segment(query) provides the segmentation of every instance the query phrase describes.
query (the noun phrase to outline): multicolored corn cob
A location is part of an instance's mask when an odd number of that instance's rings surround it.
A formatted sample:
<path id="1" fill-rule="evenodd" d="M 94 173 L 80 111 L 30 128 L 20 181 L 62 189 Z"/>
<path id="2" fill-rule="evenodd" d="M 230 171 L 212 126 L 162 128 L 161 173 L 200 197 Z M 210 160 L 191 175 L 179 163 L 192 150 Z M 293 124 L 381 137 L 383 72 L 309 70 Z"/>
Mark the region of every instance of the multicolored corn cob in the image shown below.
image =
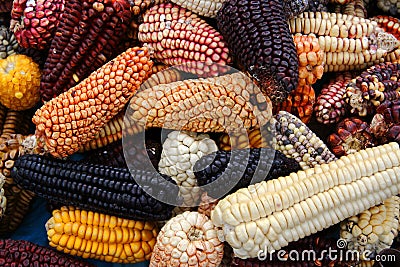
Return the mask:
<path id="1" fill-rule="evenodd" d="M 295 90 L 298 84 L 299 72 L 298 68 L 299 64 L 295 46 L 286 19 L 287 15 L 284 11 L 284 7 L 282 1 L 273 0 L 269 1 L 251 0 L 230 0 L 225 2 L 218 14 L 217 20 L 218 28 L 227 41 L 230 49 L 235 56 L 239 64 L 255 78 L 259 82 L 262 92 L 276 103 L 284 101 L 291 91 Z M 261 16 L 262 13 L 269 14 L 268 16 Z"/>
<path id="2" fill-rule="evenodd" d="M 31 1 L 25 0 L 14 0 L 11 15 L 10 29 L 13 31 L 21 47 L 28 48 L 43 49 L 49 46 L 54 36 L 56 28 L 62 19 L 64 8 L 65 0 L 35 0 Z"/>
<path id="3" fill-rule="evenodd" d="M 0 59 L 0 83 L 2 87 L 0 91 L 0 102 L 8 108 L 15 110 L 24 110 L 32 108 L 39 102 L 40 96 L 39 92 L 41 73 L 39 66 L 31 58 L 24 55 L 19 55 L 16 54 L 9 56 L 5 59 Z"/>
<path id="4" fill-rule="evenodd" d="M 379 143 L 382 144 L 392 141 L 400 142 L 400 99 L 395 101 L 384 101 L 377 109 L 377 114 L 373 118 L 371 124 L 371 131 L 378 140 Z"/>
<path id="5" fill-rule="evenodd" d="M 65 157 L 74 153 L 80 149 L 80 147 L 95 137 L 102 127 L 123 109 L 128 101 L 139 88 L 142 82 L 147 79 L 151 72 L 153 63 L 150 59 L 148 48 L 135 47 L 131 48 L 103 66 L 80 83 L 66 92 L 51 100 L 35 112 L 32 120 L 36 125 L 36 135 L 38 139 L 38 145 L 44 148 L 47 152 L 56 157 Z"/>
<path id="6" fill-rule="evenodd" d="M 0 12 L 10 12 L 12 8 L 13 2 L 13 0 L 0 0 Z"/>
<path id="7" fill-rule="evenodd" d="M 128 122 L 132 125 L 131 129 L 133 133 L 141 132 L 148 127 L 162 127 L 167 129 L 197 132 L 236 132 L 258 126 L 259 127 L 266 124 L 272 116 L 272 105 L 269 99 L 264 96 L 249 78 L 244 74 L 239 72 L 212 78 L 204 78 L 184 80 L 167 84 L 161 84 L 148 89 L 142 90 L 135 94 L 131 100 L 126 115 Z"/>
<path id="8" fill-rule="evenodd" d="M 57 252 L 48 248 L 40 246 L 28 241 L 22 240 L 0 239 L 0 264 L 5 267 L 10 266 L 47 266 L 60 267 L 64 266 L 75 267 L 91 267 L 94 265 Z"/>
<path id="9" fill-rule="evenodd" d="M 355 16 L 363 18 L 367 18 L 368 17 L 366 8 L 363 0 L 353 0 L 345 4 L 337 4 L 334 9 L 334 12 L 343 14 Z"/>
<path id="10" fill-rule="evenodd" d="M 306 11 L 313 12 L 326 12 L 328 11 L 328 7 L 327 7 L 329 0 L 309 0 L 308 3 L 308 7 Z"/>
<path id="11" fill-rule="evenodd" d="M 6 27 L 2 25 L 0 27 L 0 59 L 4 59 L 11 55 L 15 54 L 17 52 L 18 44 L 14 34 Z"/>
<path id="12" fill-rule="evenodd" d="M 400 23 L 399 19 L 393 17 L 381 15 L 373 17 L 372 16 L 371 20 L 376 21 L 379 27 L 383 29 L 387 32 L 391 34 L 399 40 L 400 40 Z M 397 48 L 397 49 L 390 53 L 385 57 L 385 61 L 390 62 L 398 62 L 400 59 L 400 48 Z"/>
<path id="13" fill-rule="evenodd" d="M 196 179 L 193 168 L 198 160 L 203 156 L 218 150 L 216 143 L 206 134 L 197 134 L 193 132 L 178 131 L 170 132 L 163 144 L 163 148 L 159 165 L 159 172 L 169 176 L 176 182 L 179 187 L 179 194 L 183 199 L 182 207 L 190 207 L 197 206 L 200 197 L 202 193 L 200 187 L 197 186 L 198 181 Z"/>
<path id="14" fill-rule="evenodd" d="M 276 130 L 276 149 L 290 158 L 294 158 L 300 165 L 303 170 L 314 167 L 321 164 L 328 163 L 336 159 L 335 155 L 331 152 L 321 139 L 314 133 L 297 117 L 285 111 L 280 111 L 274 118 L 272 122 Z"/>
<path id="15" fill-rule="evenodd" d="M 135 263 L 149 260 L 155 244 L 158 231 L 155 223 L 130 220 L 90 211 L 82 210 L 72 207 L 63 207 L 59 210 L 54 210 L 51 217 L 46 224 L 46 230 L 50 246 L 55 248 L 59 251 L 76 256 L 101 260 L 116 263 Z"/>
<path id="16" fill-rule="evenodd" d="M 217 74 L 220 70 L 220 65 L 225 65 L 231 62 L 228 48 L 221 34 L 215 29 L 195 14 L 188 10 L 177 5 L 169 3 L 158 5 L 151 8 L 144 14 L 143 22 L 139 27 L 139 41 L 145 45 L 152 48 L 154 58 L 163 63 L 169 65 L 179 65 L 183 64 L 182 69 L 205 77 L 210 77 L 210 71 Z"/>
<path id="17" fill-rule="evenodd" d="M 350 154 L 366 148 L 376 146 L 377 143 L 371 131 L 369 124 L 366 122 L 354 117 L 350 118 L 347 118 L 340 122 L 336 127 L 336 131 L 329 136 L 327 142 L 332 152 L 338 157 Z"/>
<path id="18" fill-rule="evenodd" d="M 306 171 L 300 171 L 285 177 L 266 182 L 262 182 L 239 190 L 219 201 L 217 205 L 211 214 L 211 220 L 216 226 L 221 228 L 221 241 L 226 241 L 233 247 L 235 255 L 243 259 L 257 257 L 259 250 L 269 252 L 278 250 L 292 242 L 322 230 L 378 204 L 387 199 L 400 193 L 400 152 L 398 143 L 391 143 L 386 145 L 363 150 L 343 157 L 333 162 L 320 165 Z"/>
<path id="19" fill-rule="evenodd" d="M 223 242 L 219 241 L 217 235 L 217 230 L 209 218 L 204 215 L 197 212 L 186 212 L 173 218 L 163 226 L 157 238 L 157 242 L 154 248 L 150 261 L 150 267 L 186 266 L 203 266 L 218 267 L 223 257 L 223 250 L 224 246 Z"/>
<path id="20" fill-rule="evenodd" d="M 400 74 L 400 63 L 393 63 L 387 62 L 373 66 L 360 74 L 361 75 L 352 80 L 346 87 L 346 92 L 343 97 L 344 101 L 351 107 L 350 113 L 360 116 L 365 116 L 375 114 L 377 107 L 386 100 L 392 101 L 400 98 L 400 81 L 398 81 Z"/>
<path id="21" fill-rule="evenodd" d="M 289 112 L 294 115 L 298 116 L 302 122 L 306 123 L 310 122 L 313 113 L 313 109 L 315 101 L 315 91 L 311 85 L 306 84 L 304 85 L 299 85 L 295 90 L 291 92 L 288 98 L 283 102 L 278 105 L 275 105 L 273 111 L 274 115 L 280 111 L 285 111 Z"/>
<path id="22" fill-rule="evenodd" d="M 209 197 L 217 198 L 234 192 L 257 182 L 270 180 L 278 178 L 300 170 L 300 165 L 294 159 L 290 159 L 280 152 L 268 148 L 256 149 L 247 149 L 228 151 L 219 151 L 203 157 L 195 164 L 194 173 L 198 183 L 207 193 Z M 211 184 L 216 181 L 218 183 Z M 209 186 L 205 185 L 212 184 Z"/>
<path id="23" fill-rule="evenodd" d="M 236 133 L 230 134 L 225 134 L 221 135 L 217 142 L 219 149 L 226 151 L 230 151 L 233 147 L 236 149 L 257 148 L 261 148 L 268 147 L 268 142 L 259 129 L 255 129 L 251 130 L 247 130 L 246 134 Z"/>
<path id="24" fill-rule="evenodd" d="M 364 211 L 357 215 L 349 218 L 342 222 L 341 223 L 340 237 L 347 241 L 347 248 L 351 250 L 356 250 L 362 253 L 366 250 L 370 252 L 370 257 L 379 253 L 384 249 L 390 248 L 394 239 L 398 234 L 398 230 L 400 225 L 400 197 L 395 196 L 386 200 L 381 204 Z"/>
<path id="25" fill-rule="evenodd" d="M 173 206 L 157 200 L 153 196 L 169 194 L 169 199 L 176 202 L 178 191 L 175 184 L 171 178 L 148 170 L 117 168 L 103 165 L 87 164 L 79 162 L 53 159 L 37 155 L 24 155 L 16 160 L 11 175 L 20 186 L 35 193 L 39 196 L 61 204 L 67 204 L 82 208 L 130 219 L 147 220 L 161 220 L 170 218 Z"/>
<path id="26" fill-rule="evenodd" d="M 332 124 L 337 123 L 344 118 L 347 111 L 343 97 L 346 92 L 346 85 L 353 79 L 355 75 L 351 72 L 346 72 L 342 73 L 338 73 L 331 79 L 327 85 L 324 85 L 319 95 L 318 95 L 316 103 L 314 107 L 315 115 L 317 121 L 324 124 Z"/>
<path id="27" fill-rule="evenodd" d="M 113 1 L 103 0 L 67 0 L 65 4 L 64 12 L 56 30 L 55 35 L 51 43 L 49 56 L 47 57 L 43 72 L 40 89 L 42 100 L 47 101 L 76 85 L 109 60 L 114 52 L 115 48 L 121 39 L 126 30 L 131 18 L 130 5 L 129 0 L 117 0 Z"/>

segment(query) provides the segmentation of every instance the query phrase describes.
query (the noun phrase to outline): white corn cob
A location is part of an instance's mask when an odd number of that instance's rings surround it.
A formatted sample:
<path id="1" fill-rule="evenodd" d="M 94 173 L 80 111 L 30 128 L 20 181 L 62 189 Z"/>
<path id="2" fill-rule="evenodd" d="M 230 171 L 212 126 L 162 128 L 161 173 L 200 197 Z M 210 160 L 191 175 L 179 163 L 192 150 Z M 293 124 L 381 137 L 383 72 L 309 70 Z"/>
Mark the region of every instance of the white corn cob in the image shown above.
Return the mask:
<path id="1" fill-rule="evenodd" d="M 195 13 L 199 15 L 207 17 L 214 18 L 216 17 L 219 10 L 222 7 L 223 3 L 227 1 L 228 0 L 172 0 L 170 1 L 174 3 Z"/>
<path id="2" fill-rule="evenodd" d="M 369 148 L 341 158 L 327 164 L 318 165 L 313 168 L 293 173 L 288 176 L 266 182 L 261 182 L 239 190 L 221 200 L 211 214 L 211 219 L 216 226 L 222 227 L 219 238 L 228 242 L 232 246 L 236 256 L 244 259 L 255 257 L 261 249 L 267 252 L 279 249 L 294 241 L 317 232 L 342 221 L 384 201 L 390 197 L 400 193 L 400 152 L 398 143 L 392 143 L 378 147 Z"/>

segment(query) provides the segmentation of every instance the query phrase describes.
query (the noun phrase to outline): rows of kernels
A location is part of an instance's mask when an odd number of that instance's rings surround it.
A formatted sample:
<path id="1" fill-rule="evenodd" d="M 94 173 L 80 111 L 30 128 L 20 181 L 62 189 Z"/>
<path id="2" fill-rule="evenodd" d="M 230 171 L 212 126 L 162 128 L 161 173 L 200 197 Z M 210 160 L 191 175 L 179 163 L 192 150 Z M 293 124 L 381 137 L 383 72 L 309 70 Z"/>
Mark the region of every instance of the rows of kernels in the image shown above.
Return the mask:
<path id="1" fill-rule="evenodd" d="M 157 230 L 155 223 L 130 220 L 94 212 L 81 210 L 71 207 L 63 207 L 59 210 L 54 210 L 51 217 L 46 224 L 46 229 L 50 246 L 54 247 L 58 250 L 68 254 L 80 256 L 84 258 L 91 258 L 98 259 L 110 262 L 129 263 L 139 262 L 149 260 L 156 242 Z"/>

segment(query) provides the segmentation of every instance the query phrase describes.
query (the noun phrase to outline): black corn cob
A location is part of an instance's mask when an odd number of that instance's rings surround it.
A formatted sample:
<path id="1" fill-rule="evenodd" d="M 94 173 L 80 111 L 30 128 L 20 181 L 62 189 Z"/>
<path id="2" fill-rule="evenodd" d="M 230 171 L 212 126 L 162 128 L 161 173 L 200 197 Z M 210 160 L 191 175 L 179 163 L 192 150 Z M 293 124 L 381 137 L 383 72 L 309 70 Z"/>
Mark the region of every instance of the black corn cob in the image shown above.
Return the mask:
<path id="1" fill-rule="evenodd" d="M 298 66 L 298 58 L 295 45 L 286 19 L 289 15 L 284 12 L 284 7 L 282 1 L 274 0 L 267 1 L 259 0 L 228 0 L 222 7 L 218 13 L 217 21 L 218 27 L 228 44 L 230 49 L 236 57 L 239 64 L 252 74 L 254 78 L 260 82 L 261 90 L 275 103 L 284 101 L 292 90 L 297 88 L 299 75 Z"/>
<path id="2" fill-rule="evenodd" d="M 74 86 L 108 61 L 109 61 L 121 39 L 126 31 L 130 22 L 131 16 L 130 5 L 128 0 L 117 0 L 113 1 L 105 0 L 71 0 L 66 2 L 63 15 L 51 44 L 49 52 L 43 71 L 41 82 L 41 95 L 43 101 L 47 101 Z"/>
<path id="3" fill-rule="evenodd" d="M 20 158 L 16 161 L 11 175 L 19 185 L 54 203 L 58 203 L 72 206 L 129 219 L 142 220 L 163 220 L 170 219 L 173 206 L 159 201 L 150 196 L 163 196 L 167 194 L 171 203 L 177 200 L 178 190 L 174 181 L 169 177 L 153 171 L 139 170 L 131 170 L 131 172 L 126 168 L 116 168 L 108 166 L 82 163 L 81 162 L 60 160 L 37 155 L 27 155 Z"/>
<path id="4" fill-rule="evenodd" d="M 293 159 L 287 158 L 283 153 L 267 148 L 255 148 L 253 149 L 241 149 L 230 151 L 217 151 L 201 158 L 196 163 L 194 167 L 196 178 L 199 186 L 203 186 L 211 183 L 217 180 L 219 181 L 217 186 L 214 185 L 205 189 L 209 196 L 216 198 L 221 196 L 219 194 L 225 188 L 232 188 L 231 192 L 248 186 L 252 183 L 274 179 L 288 175 L 293 172 L 297 172 L 301 169 L 299 164 Z M 232 177 L 241 177 L 240 181 L 236 184 L 232 181 Z M 225 186 L 222 189 L 219 185 Z"/>
<path id="5" fill-rule="evenodd" d="M 61 267 L 65 266 L 72 267 L 84 267 L 95 266 L 91 264 L 66 255 L 55 251 L 51 249 L 37 245 L 28 241 L 22 240 L 0 239 L 0 266 L 4 267 L 23 266 L 34 266 Z"/>

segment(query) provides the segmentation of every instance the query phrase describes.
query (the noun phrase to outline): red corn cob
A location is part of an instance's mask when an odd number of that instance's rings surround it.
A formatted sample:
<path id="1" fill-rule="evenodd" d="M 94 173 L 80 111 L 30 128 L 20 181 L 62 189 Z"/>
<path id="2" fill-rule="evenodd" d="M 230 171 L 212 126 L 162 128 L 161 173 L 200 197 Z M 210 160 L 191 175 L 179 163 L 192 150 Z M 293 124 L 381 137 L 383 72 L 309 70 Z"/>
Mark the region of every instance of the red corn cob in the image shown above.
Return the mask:
<path id="1" fill-rule="evenodd" d="M 64 6 L 65 0 L 37 0 L 33 1 L 23 0 L 15 0 L 13 4 L 12 14 L 12 19 L 10 23 L 10 27 L 13 31 L 20 45 L 25 48 L 30 48 L 43 49 L 49 46 L 57 26 L 61 19 Z"/>
<path id="2" fill-rule="evenodd" d="M 41 83 L 41 92 L 42 100 L 47 101 L 74 86 L 80 81 L 85 78 L 93 71 L 100 67 L 108 61 L 112 55 L 116 47 L 126 30 L 131 18 L 130 5 L 128 0 L 70 0 L 66 2 L 63 17 L 58 26 L 53 40 L 50 47 L 50 51 L 44 67 Z"/>

